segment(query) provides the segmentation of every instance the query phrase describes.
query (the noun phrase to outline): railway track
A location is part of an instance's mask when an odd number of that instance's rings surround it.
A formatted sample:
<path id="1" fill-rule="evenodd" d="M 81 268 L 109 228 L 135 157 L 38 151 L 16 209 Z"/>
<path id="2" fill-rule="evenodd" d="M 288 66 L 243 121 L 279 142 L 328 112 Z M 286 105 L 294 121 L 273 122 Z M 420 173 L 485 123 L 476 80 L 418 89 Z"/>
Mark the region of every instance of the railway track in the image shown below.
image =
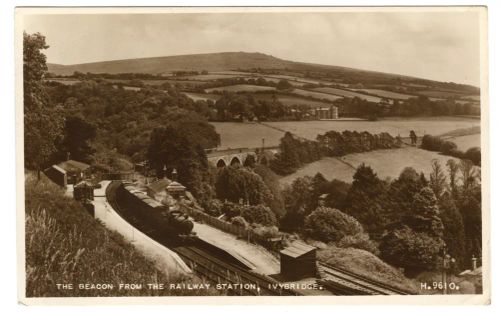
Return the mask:
<path id="1" fill-rule="evenodd" d="M 412 294 L 407 292 L 385 284 L 345 270 L 323 263 L 319 264 L 319 270 L 324 278 L 319 281 L 319 283 L 338 294 L 345 295 L 407 295 Z"/>
<path id="2" fill-rule="evenodd" d="M 181 245 L 173 246 L 171 241 L 157 235 L 155 229 L 148 228 L 148 226 L 134 215 L 126 205 L 120 205 L 116 195 L 117 190 L 120 185 L 119 181 L 112 181 L 106 190 L 106 196 L 109 203 L 117 213 L 139 230 L 147 235 L 159 243 L 177 252 L 182 259 L 199 275 L 214 283 L 218 284 L 227 291 L 229 295 L 254 295 L 295 296 L 301 294 L 297 291 L 272 287 L 280 283 L 269 277 L 249 271 L 225 260 L 204 248 L 202 244 L 196 241 L 189 245 Z"/>

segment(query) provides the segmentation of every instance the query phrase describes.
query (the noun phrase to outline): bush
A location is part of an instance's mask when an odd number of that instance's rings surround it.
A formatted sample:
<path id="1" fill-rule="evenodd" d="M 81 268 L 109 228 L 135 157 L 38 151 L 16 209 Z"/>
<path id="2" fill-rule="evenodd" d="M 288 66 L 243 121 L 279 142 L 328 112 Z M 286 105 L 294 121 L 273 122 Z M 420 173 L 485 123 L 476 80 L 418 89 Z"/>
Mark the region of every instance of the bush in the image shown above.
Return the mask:
<path id="1" fill-rule="evenodd" d="M 368 251 L 352 248 L 340 248 L 333 246 L 329 246 L 326 248 L 318 250 L 317 254 L 318 260 L 334 266 L 366 277 L 383 283 L 392 285 L 395 287 L 403 289 L 413 293 L 417 293 L 421 287 L 415 287 L 411 280 L 407 279 L 400 271 L 384 262 L 380 259 Z"/>
<path id="2" fill-rule="evenodd" d="M 247 222 L 252 223 L 263 224 L 261 225 L 269 226 L 276 225 L 277 223 L 276 217 L 272 211 L 268 207 L 261 205 L 255 206 L 243 206 L 241 215 Z"/>
<path id="3" fill-rule="evenodd" d="M 252 232 L 255 234 L 259 236 L 264 239 L 268 239 L 277 237 L 281 234 L 276 226 L 258 226 L 254 228 L 253 227 Z"/>
<path id="4" fill-rule="evenodd" d="M 450 155 L 450 152 L 453 150 L 457 150 L 457 146 L 454 142 L 448 141 L 441 141 L 441 139 L 439 145 L 440 143 L 439 150 L 440 152 L 446 155 Z"/>
<path id="5" fill-rule="evenodd" d="M 235 225 L 240 226 L 244 228 L 245 228 L 249 225 L 248 224 L 244 218 L 240 216 L 235 216 L 231 221 L 232 224 Z"/>
<path id="6" fill-rule="evenodd" d="M 379 253 L 378 247 L 376 243 L 372 241 L 367 233 L 357 233 L 359 234 L 346 236 L 342 238 L 339 242 L 335 244 L 337 247 L 346 248 L 351 247 L 353 248 L 365 250 L 377 256 Z"/>
<path id="7" fill-rule="evenodd" d="M 305 231 L 310 237 L 326 242 L 338 242 L 346 236 L 354 236 L 364 232 L 362 225 L 354 218 L 336 209 L 324 207 L 320 207 L 306 217 L 305 224 Z"/>
<path id="8" fill-rule="evenodd" d="M 430 135 L 424 135 L 422 139 L 421 148 L 432 151 L 439 151 L 442 142 L 443 141 L 438 138 Z"/>
<path id="9" fill-rule="evenodd" d="M 205 212 L 213 216 L 220 216 L 223 212 L 223 207 L 224 207 L 223 203 L 219 200 L 215 199 L 211 199 L 213 200 L 208 201 L 204 207 Z"/>
<path id="10" fill-rule="evenodd" d="M 464 157 L 467 159 L 471 160 L 474 164 L 480 166 L 481 164 L 481 152 L 480 148 L 476 147 L 472 147 L 474 148 L 469 148 L 465 153 Z"/>
<path id="11" fill-rule="evenodd" d="M 437 265 L 437 258 L 442 246 L 442 240 L 431 236 L 425 233 L 417 232 L 405 225 L 393 230 L 382 238 L 380 249 L 382 259 L 395 266 L 404 268 L 407 276 L 412 276 L 423 271 L 435 269 Z"/>
<path id="12" fill-rule="evenodd" d="M 240 216 L 242 211 L 242 207 L 240 205 L 230 202 L 227 202 L 223 203 L 222 211 L 226 216 L 226 217 L 230 219 L 237 216 Z"/>

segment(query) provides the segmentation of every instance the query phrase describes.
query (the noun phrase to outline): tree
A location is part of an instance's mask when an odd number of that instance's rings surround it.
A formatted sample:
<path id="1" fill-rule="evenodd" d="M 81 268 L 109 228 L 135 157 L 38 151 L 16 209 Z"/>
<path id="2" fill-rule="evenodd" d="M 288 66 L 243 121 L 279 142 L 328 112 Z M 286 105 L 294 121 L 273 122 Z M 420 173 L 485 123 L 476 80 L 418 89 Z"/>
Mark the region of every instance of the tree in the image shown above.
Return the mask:
<path id="1" fill-rule="evenodd" d="M 293 136 L 290 132 L 286 132 L 284 136 L 280 141 L 280 152 L 276 155 L 275 159 L 271 163 L 271 169 L 279 174 L 286 175 L 294 172 L 301 164 L 299 153 L 300 147 L 299 143 Z"/>
<path id="2" fill-rule="evenodd" d="M 283 193 L 286 213 L 280 223 L 281 227 L 290 231 L 299 229 L 303 225 L 306 212 L 311 210 L 314 200 L 312 196 L 312 180 L 310 176 L 306 176 L 295 179 L 291 185 L 291 186 L 286 187 Z"/>
<path id="3" fill-rule="evenodd" d="M 405 273 L 409 276 L 413 276 L 423 271 L 435 269 L 437 265 L 437 257 L 442 247 L 442 241 L 425 233 L 418 232 L 405 225 L 391 231 L 383 237 L 380 246 L 381 258 L 388 263 L 405 269 Z"/>
<path id="4" fill-rule="evenodd" d="M 89 141 L 92 140 L 96 137 L 96 126 L 79 116 L 70 116 L 65 119 L 64 137 L 61 143 L 60 148 L 61 155 L 64 159 L 67 153 L 69 153 L 72 159 L 80 161 L 88 161 L 90 156 L 94 153 Z"/>
<path id="5" fill-rule="evenodd" d="M 38 33 L 30 35 L 23 33 L 23 60 L 24 114 L 24 146 L 25 168 L 37 170 L 39 180 L 40 178 L 40 172 L 52 156 L 56 151 L 56 141 L 60 138 L 63 125 L 63 121 L 58 110 L 50 106 L 50 102 L 43 85 L 43 78 L 47 71 L 46 60 L 45 56 L 41 51 L 48 48 L 45 42 L 45 37 Z"/>
<path id="6" fill-rule="evenodd" d="M 449 184 L 450 192 L 453 198 L 456 199 L 458 198 L 458 187 L 457 183 L 458 178 L 457 176 L 459 168 L 457 163 L 452 159 L 449 159 L 446 164 L 448 168 L 449 178 L 450 182 Z"/>
<path id="7" fill-rule="evenodd" d="M 259 164 L 255 164 L 253 171 L 260 176 L 268 188 L 272 195 L 272 199 L 266 203 L 271 209 L 278 219 L 279 218 L 283 217 L 285 213 L 284 201 L 284 197 L 279 181 L 279 176 L 275 173 L 268 167 L 264 165 Z"/>
<path id="8" fill-rule="evenodd" d="M 438 202 L 440 212 L 439 216 L 443 223 L 444 229 L 443 239 L 445 242 L 450 255 L 457 260 L 457 267 L 465 269 L 464 264 L 468 263 L 468 258 L 465 252 L 465 247 L 466 239 L 463 219 L 461 214 L 456 205 L 455 201 L 451 195 L 444 194 Z"/>
<path id="9" fill-rule="evenodd" d="M 263 205 L 257 205 L 255 206 L 247 206 L 243 207 L 241 216 L 248 222 L 251 224 L 260 224 L 266 226 L 272 226 L 277 224 L 276 216 L 274 214 L 270 209 L 270 208 Z"/>
<path id="10" fill-rule="evenodd" d="M 384 183 L 377 176 L 371 167 L 361 164 L 357 169 L 353 177 L 353 182 L 346 199 L 346 208 L 345 212 L 358 220 L 370 234 L 378 234 L 382 232 L 384 227 L 388 223 L 388 219 L 385 202 L 385 198 L 386 192 Z"/>
<path id="11" fill-rule="evenodd" d="M 414 197 L 412 204 L 412 211 L 404 218 L 403 222 L 409 226 L 414 230 L 420 232 L 425 233 L 431 236 L 440 238 L 443 234 L 443 226 L 442 221 L 439 217 L 439 209 L 436 198 L 432 190 L 428 187 L 424 187 Z"/>
<path id="12" fill-rule="evenodd" d="M 430 182 L 430 186 L 433 191 L 435 196 L 439 199 L 443 193 L 445 189 L 446 185 L 446 178 L 441 166 L 438 160 L 434 159 L 433 159 L 431 163 L 432 163 L 432 170 L 431 170 L 429 182 Z"/>
<path id="13" fill-rule="evenodd" d="M 473 161 L 461 159 L 459 163 L 458 167 L 462 184 L 462 186 L 463 192 L 467 192 L 475 186 L 477 181 L 477 173 L 472 162 Z"/>
<path id="14" fill-rule="evenodd" d="M 343 238 L 347 236 L 355 236 L 363 232 L 363 226 L 354 218 L 336 209 L 324 207 L 319 207 L 306 217 L 304 227 L 306 234 L 313 238 L 325 242 L 338 242 Z"/>
<path id="15" fill-rule="evenodd" d="M 470 160 L 476 165 L 480 166 L 481 164 L 481 149 L 477 147 L 471 147 L 473 148 L 469 148 L 465 153 L 464 157 Z"/>
<path id="16" fill-rule="evenodd" d="M 195 141 L 193 136 L 189 135 L 187 130 L 175 123 L 172 123 L 166 126 L 154 129 L 151 134 L 147 155 L 149 161 L 152 167 L 157 171 L 158 175 L 162 174 L 165 165 L 169 173 L 175 168 L 178 173 L 178 181 L 183 184 L 202 202 L 206 202 L 212 197 L 212 191 L 210 186 L 211 180 L 208 163 L 204 149 L 199 142 Z"/>
<path id="17" fill-rule="evenodd" d="M 248 202 L 251 205 L 268 204 L 272 199 L 272 194 L 260 176 L 247 168 L 239 168 L 231 166 L 222 169 L 217 176 L 215 186 L 217 197 L 222 200 L 228 200 L 236 203 L 242 200 L 246 203 Z"/>
<path id="18" fill-rule="evenodd" d="M 405 268 L 410 275 L 427 269 L 431 269 L 435 268 L 438 254 L 443 244 L 443 223 L 440 217 L 439 209 L 435 195 L 431 188 L 427 187 L 423 187 L 414 196 L 410 206 L 411 208 L 401 220 L 388 226 L 385 234 L 382 238 L 380 249 L 383 259 L 392 264 Z"/>
<path id="19" fill-rule="evenodd" d="M 278 90 L 282 90 L 294 88 L 293 87 L 288 80 L 281 79 L 278 83 L 276 87 Z"/>

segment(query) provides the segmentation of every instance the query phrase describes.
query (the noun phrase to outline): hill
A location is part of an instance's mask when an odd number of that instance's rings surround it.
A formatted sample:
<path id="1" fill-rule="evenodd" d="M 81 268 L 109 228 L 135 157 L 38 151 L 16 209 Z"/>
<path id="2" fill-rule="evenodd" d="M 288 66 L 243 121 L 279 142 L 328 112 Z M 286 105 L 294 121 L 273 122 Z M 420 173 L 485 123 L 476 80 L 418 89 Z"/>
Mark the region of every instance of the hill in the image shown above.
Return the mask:
<path id="1" fill-rule="evenodd" d="M 85 73 L 89 72 L 94 73 L 108 73 L 112 74 L 121 73 L 137 73 L 160 74 L 175 71 L 199 71 L 203 70 L 212 71 L 222 71 L 236 69 L 266 68 L 271 69 L 284 69 L 289 62 L 267 55 L 260 53 L 230 52 L 219 53 L 184 55 L 119 60 L 69 65 L 48 64 L 49 72 L 60 75 L 69 75 L 76 71 Z"/>
<path id="2" fill-rule="evenodd" d="M 68 65 L 64 65 L 48 63 L 49 72 L 56 75 L 71 75 L 76 71 L 84 73 L 106 73 L 110 74 L 127 73 L 164 74 L 176 71 L 200 71 L 204 70 L 212 72 L 235 70 L 248 70 L 255 69 L 276 70 L 283 73 L 296 75 L 317 78 L 325 78 L 329 80 L 347 83 L 374 83 L 394 85 L 409 84 L 442 88 L 449 90 L 458 90 L 473 94 L 479 94 L 479 89 L 475 87 L 447 82 L 441 82 L 395 74 L 363 70 L 339 66 L 315 64 L 285 60 L 261 53 L 235 52 L 183 55 L 159 57 L 128 59 Z"/>

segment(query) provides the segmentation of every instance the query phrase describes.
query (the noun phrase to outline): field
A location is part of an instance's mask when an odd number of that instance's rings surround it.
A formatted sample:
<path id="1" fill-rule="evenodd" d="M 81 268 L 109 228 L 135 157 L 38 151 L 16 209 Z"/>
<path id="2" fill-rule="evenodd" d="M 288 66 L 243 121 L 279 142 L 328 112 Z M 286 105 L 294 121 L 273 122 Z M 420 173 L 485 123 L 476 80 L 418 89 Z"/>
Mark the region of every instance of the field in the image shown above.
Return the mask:
<path id="1" fill-rule="evenodd" d="M 472 135 L 469 135 L 456 137 L 448 139 L 447 140 L 456 143 L 459 150 L 466 151 L 470 148 L 473 147 L 480 147 L 481 145 L 481 139 L 480 134 L 476 134 Z"/>
<path id="2" fill-rule="evenodd" d="M 328 157 L 309 164 L 300 169 L 296 172 L 280 179 L 282 185 L 289 184 L 299 177 L 308 175 L 313 176 L 318 172 L 322 173 L 326 179 L 330 180 L 335 178 L 336 179 L 350 183 L 357 167 L 363 163 L 372 167 L 377 174 L 379 178 L 384 179 L 387 177 L 396 178 L 404 168 L 411 166 L 418 171 L 422 171 L 427 177 L 431 171 L 431 161 L 436 158 L 444 168 L 447 160 L 453 158 L 451 157 L 413 147 L 404 148 L 387 150 L 380 150 L 363 153 L 349 154 L 340 159 Z"/>
<path id="3" fill-rule="evenodd" d="M 73 85 L 81 82 L 81 81 L 76 79 L 60 78 L 50 78 L 52 79 L 48 79 L 45 81 L 52 82 L 57 82 L 66 85 Z"/>
<path id="4" fill-rule="evenodd" d="M 359 90 L 368 93 L 387 98 L 395 99 L 400 100 L 404 100 L 412 97 L 416 97 L 417 96 L 405 94 L 388 91 L 384 90 L 376 89 L 357 89 Z"/>
<path id="5" fill-rule="evenodd" d="M 470 96 L 465 96 L 461 97 L 461 99 L 468 100 L 476 101 L 480 101 L 480 95 L 468 95 Z"/>
<path id="6" fill-rule="evenodd" d="M 318 134 L 322 134 L 328 131 L 333 130 L 341 132 L 345 130 L 356 131 L 367 131 L 371 133 L 387 132 L 394 136 L 400 135 L 408 138 L 410 130 L 414 130 L 419 137 L 425 134 L 440 135 L 458 129 L 469 128 L 480 125 L 480 121 L 475 119 L 446 117 L 447 118 L 422 118 L 400 119 L 390 119 L 375 121 L 366 121 L 362 120 L 358 121 L 345 121 L 341 120 L 333 121 L 300 121 L 278 122 L 266 122 L 262 124 L 254 123 L 218 122 L 210 122 L 216 127 L 216 131 L 221 135 L 221 146 L 234 148 L 241 147 L 261 147 L 263 137 L 267 146 L 277 146 L 286 131 L 289 131 L 299 136 L 314 140 Z M 281 131 L 274 128 L 282 129 Z"/>
<path id="7" fill-rule="evenodd" d="M 438 90 L 428 90 L 424 91 L 419 91 L 416 93 L 430 97 L 445 98 L 450 98 L 459 97 L 463 95 L 464 94 L 454 92 Z"/>
<path id="8" fill-rule="evenodd" d="M 293 106 L 306 105 L 312 107 L 312 108 L 317 107 L 328 107 L 329 105 L 328 103 L 320 102 L 322 101 L 317 101 L 300 97 L 293 96 L 284 94 L 278 94 L 277 97 L 278 99 L 283 105 L 288 106 Z M 270 94 L 255 94 L 254 97 L 258 100 L 264 100 L 271 101 L 272 99 L 272 95 Z"/>
<path id="9" fill-rule="evenodd" d="M 260 124 L 252 123 L 222 122 L 210 122 L 215 127 L 218 134 L 219 132 L 221 139 L 221 149 L 232 148 L 249 147 L 251 148 L 262 147 L 262 139 L 265 139 L 265 146 L 277 146 L 284 133 L 280 131 Z"/>
<path id="10" fill-rule="evenodd" d="M 211 88 L 204 90 L 207 92 L 212 92 L 216 91 L 223 92 L 221 91 L 234 92 L 251 92 L 262 91 L 275 90 L 275 88 L 273 87 L 263 86 L 249 85 L 243 84 L 239 84 L 237 85 L 227 86 L 223 87 Z"/>
<path id="11" fill-rule="evenodd" d="M 419 137 L 425 134 L 437 135 L 454 130 L 464 128 L 468 128 L 481 125 L 479 120 L 464 118 L 445 117 L 441 118 L 413 118 L 405 119 L 401 118 L 393 119 L 387 119 L 376 121 L 313 121 L 291 122 L 270 122 L 266 123 L 283 130 L 288 131 L 309 139 L 315 139 L 318 134 L 322 134 L 328 131 L 333 130 L 341 132 L 345 130 L 358 131 L 366 131 L 373 133 L 387 132 L 394 136 L 401 135 L 403 138 L 409 136 L 409 131 L 414 130 Z"/>
<path id="12" fill-rule="evenodd" d="M 309 91 L 301 89 L 294 89 L 292 92 L 292 93 L 304 96 L 309 96 L 313 98 L 321 100 L 324 99 L 331 101 L 334 101 L 342 98 L 342 96 L 338 96 L 336 95 L 318 92 Z"/>
<path id="13" fill-rule="evenodd" d="M 220 95 L 216 94 L 210 94 L 196 93 L 184 92 L 188 97 L 195 101 L 202 100 L 210 100 L 215 101 L 219 99 L 220 97 Z"/>
<path id="14" fill-rule="evenodd" d="M 365 100 L 373 102 L 380 102 L 381 98 L 364 94 L 359 93 L 335 88 L 325 87 L 320 87 L 322 88 L 317 88 L 313 89 L 313 90 L 330 94 L 336 95 L 338 96 L 351 98 L 354 97 L 358 97 Z"/>

